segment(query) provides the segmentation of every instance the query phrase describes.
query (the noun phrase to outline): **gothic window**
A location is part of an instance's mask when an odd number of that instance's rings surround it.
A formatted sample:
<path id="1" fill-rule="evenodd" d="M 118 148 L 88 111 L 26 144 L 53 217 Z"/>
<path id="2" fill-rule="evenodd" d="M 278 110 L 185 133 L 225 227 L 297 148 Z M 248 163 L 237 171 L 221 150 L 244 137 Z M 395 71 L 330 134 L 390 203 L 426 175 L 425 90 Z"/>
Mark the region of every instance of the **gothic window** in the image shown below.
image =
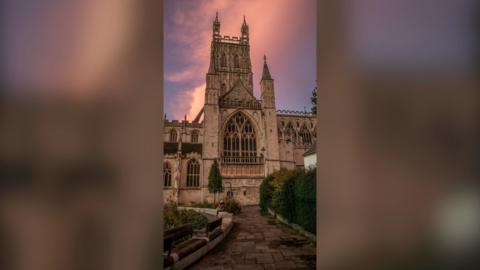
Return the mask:
<path id="1" fill-rule="evenodd" d="M 239 68 L 240 66 L 239 61 L 239 57 L 240 56 L 236 55 L 234 57 L 234 68 Z"/>
<path id="2" fill-rule="evenodd" d="M 290 139 L 290 141 L 295 142 L 296 142 L 296 133 L 292 124 L 289 122 L 286 127 L 285 132 L 285 137 L 286 139 Z"/>
<path id="3" fill-rule="evenodd" d="M 226 55 L 223 53 L 221 56 L 221 65 L 222 67 L 226 67 L 227 66 L 226 59 Z"/>
<path id="4" fill-rule="evenodd" d="M 170 132 L 170 142 L 176 142 L 177 140 L 177 133 L 173 128 Z"/>
<path id="5" fill-rule="evenodd" d="M 224 134 L 224 140 L 223 155 L 226 157 L 256 157 L 257 153 L 257 150 L 255 131 L 252 124 L 248 118 L 241 112 L 237 112 L 235 115 L 230 118 L 225 127 Z"/>
<path id="6" fill-rule="evenodd" d="M 309 131 L 306 126 L 307 125 L 303 125 L 301 130 L 300 131 L 299 136 L 300 136 L 303 143 L 306 144 L 312 144 L 311 135 Z"/>
<path id="7" fill-rule="evenodd" d="M 194 143 L 198 143 L 198 136 L 199 138 L 198 132 L 199 131 L 195 130 L 191 132 L 191 142 Z"/>
<path id="8" fill-rule="evenodd" d="M 170 165 L 166 162 L 165 161 L 163 166 L 164 178 L 164 186 L 166 187 L 170 187 L 171 185 L 171 177 L 172 177 L 171 173 L 171 169 Z"/>
<path id="9" fill-rule="evenodd" d="M 187 165 L 187 187 L 197 187 L 199 186 L 200 166 L 200 165 L 197 160 L 193 159 L 189 161 Z"/>
<path id="10" fill-rule="evenodd" d="M 221 86 L 221 94 L 225 93 L 226 91 L 226 86 L 224 82 Z"/>

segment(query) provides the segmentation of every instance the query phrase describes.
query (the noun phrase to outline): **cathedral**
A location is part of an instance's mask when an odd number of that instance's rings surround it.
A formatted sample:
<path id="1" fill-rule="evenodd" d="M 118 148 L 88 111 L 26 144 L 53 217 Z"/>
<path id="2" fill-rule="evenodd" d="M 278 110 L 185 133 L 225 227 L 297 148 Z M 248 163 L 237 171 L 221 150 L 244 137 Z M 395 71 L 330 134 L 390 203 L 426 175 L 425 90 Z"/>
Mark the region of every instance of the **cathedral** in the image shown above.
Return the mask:
<path id="1" fill-rule="evenodd" d="M 164 194 L 165 202 L 174 202 L 187 205 L 192 203 L 213 202 L 213 195 L 208 190 L 208 175 L 213 162 L 217 160 L 223 180 L 224 190 L 219 197 L 232 196 L 242 205 L 259 204 L 259 185 L 265 176 L 281 168 L 292 169 L 296 167 L 303 167 L 303 155 L 315 141 L 316 117 L 310 113 L 295 111 L 277 110 L 275 102 L 274 79 L 270 73 L 265 55 L 260 85 L 261 95 L 259 100 L 253 93 L 253 76 L 250 56 L 249 27 L 244 18 L 241 28 L 241 35 L 237 37 L 224 36 L 220 35 L 220 23 L 217 15 L 213 23 L 210 63 L 206 78 L 205 101 L 203 107 L 195 118 L 190 122 L 185 119 L 181 121 L 176 120 L 168 121 L 165 116 L 164 127 Z"/>

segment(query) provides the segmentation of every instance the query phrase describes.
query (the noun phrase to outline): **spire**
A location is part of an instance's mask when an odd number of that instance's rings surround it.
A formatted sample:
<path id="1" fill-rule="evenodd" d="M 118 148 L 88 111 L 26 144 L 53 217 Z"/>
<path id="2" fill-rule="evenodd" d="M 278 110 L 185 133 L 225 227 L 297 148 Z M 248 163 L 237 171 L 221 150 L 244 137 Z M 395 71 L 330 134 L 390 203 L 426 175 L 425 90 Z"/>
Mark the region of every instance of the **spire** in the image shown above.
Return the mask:
<path id="1" fill-rule="evenodd" d="M 219 22 L 218 17 L 218 11 L 216 11 L 216 15 L 215 20 L 216 23 Z"/>
<path id="2" fill-rule="evenodd" d="M 264 55 L 264 63 L 262 76 L 262 80 L 272 80 L 269 70 L 266 60 L 266 55 Z"/>
<path id="3" fill-rule="evenodd" d="M 242 34 L 241 39 L 243 44 L 248 44 L 249 40 L 249 28 L 246 22 L 246 18 L 244 14 L 243 23 L 241 27 L 241 32 Z"/>
<path id="4" fill-rule="evenodd" d="M 216 13 L 215 19 L 213 23 L 213 34 L 214 38 L 218 38 L 220 34 L 220 23 L 218 19 L 218 10 Z"/>
<path id="5" fill-rule="evenodd" d="M 247 25 L 246 22 L 246 18 L 244 14 L 243 18 L 244 17 L 243 25 L 247 26 L 245 25 Z"/>

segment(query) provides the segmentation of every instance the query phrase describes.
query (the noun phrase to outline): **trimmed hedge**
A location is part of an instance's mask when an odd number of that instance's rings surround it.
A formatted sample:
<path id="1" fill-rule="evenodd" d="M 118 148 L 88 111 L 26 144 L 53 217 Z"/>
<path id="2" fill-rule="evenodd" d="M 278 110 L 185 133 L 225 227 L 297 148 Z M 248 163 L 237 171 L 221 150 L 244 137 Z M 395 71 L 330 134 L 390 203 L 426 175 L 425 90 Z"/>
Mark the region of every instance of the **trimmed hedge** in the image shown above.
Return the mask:
<path id="1" fill-rule="evenodd" d="M 269 207 L 277 213 L 281 215 L 291 223 L 294 223 L 299 225 L 309 232 L 316 233 L 316 170 L 311 170 L 306 172 L 301 169 L 289 170 L 283 169 L 264 178 L 260 186 L 260 208 L 263 213 L 267 212 Z"/>

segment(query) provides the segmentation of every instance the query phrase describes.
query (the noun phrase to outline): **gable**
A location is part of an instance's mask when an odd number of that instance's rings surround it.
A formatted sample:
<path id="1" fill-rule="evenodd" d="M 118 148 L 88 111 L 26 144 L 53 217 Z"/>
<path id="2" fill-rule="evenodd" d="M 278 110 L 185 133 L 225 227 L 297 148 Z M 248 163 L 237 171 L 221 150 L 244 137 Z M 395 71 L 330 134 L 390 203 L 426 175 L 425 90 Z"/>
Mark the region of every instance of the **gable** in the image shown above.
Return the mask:
<path id="1" fill-rule="evenodd" d="M 241 81 L 242 80 L 237 80 L 232 88 L 224 94 L 221 98 L 221 99 L 228 100 L 247 100 L 256 101 L 256 99 L 251 93 L 248 88 L 245 87 Z"/>

